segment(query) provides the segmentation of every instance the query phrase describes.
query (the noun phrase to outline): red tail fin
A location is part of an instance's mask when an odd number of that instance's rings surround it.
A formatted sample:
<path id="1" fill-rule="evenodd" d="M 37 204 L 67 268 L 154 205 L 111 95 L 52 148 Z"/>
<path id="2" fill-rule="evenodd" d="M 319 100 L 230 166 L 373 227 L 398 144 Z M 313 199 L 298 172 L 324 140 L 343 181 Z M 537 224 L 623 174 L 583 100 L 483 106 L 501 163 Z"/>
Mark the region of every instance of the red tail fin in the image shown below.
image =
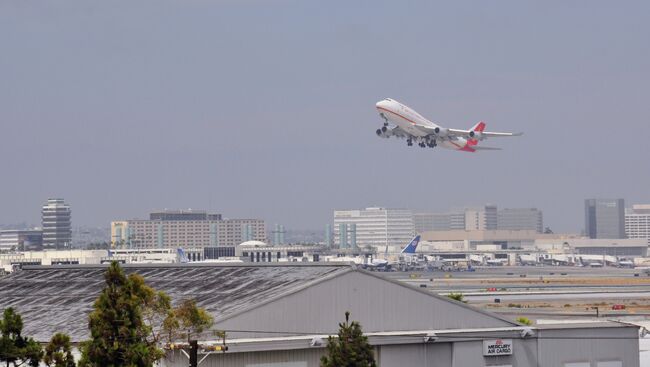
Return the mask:
<path id="1" fill-rule="evenodd" d="M 474 131 L 483 132 L 486 126 L 486 124 L 482 121 L 480 121 L 469 130 Z"/>
<path id="2" fill-rule="evenodd" d="M 469 130 L 472 131 L 483 132 L 486 126 L 486 124 L 482 121 L 480 121 Z M 471 147 L 472 146 L 474 146 L 478 144 L 478 140 L 474 139 L 468 139 L 467 145 Z"/>

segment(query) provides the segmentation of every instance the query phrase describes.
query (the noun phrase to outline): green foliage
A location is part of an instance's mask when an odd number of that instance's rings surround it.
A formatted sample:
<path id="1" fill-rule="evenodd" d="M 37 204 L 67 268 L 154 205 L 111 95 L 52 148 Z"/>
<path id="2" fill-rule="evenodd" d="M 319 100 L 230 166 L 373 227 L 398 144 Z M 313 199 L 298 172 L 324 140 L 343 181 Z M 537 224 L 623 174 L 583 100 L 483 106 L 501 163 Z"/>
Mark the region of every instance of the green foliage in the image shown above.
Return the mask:
<path id="1" fill-rule="evenodd" d="M 517 322 L 524 325 L 532 325 L 533 322 L 529 319 L 525 317 L 520 317 L 516 319 Z"/>
<path id="2" fill-rule="evenodd" d="M 188 342 L 192 339 L 192 335 L 199 334 L 210 328 L 213 324 L 213 317 L 204 309 L 197 306 L 195 300 L 183 300 L 178 307 L 174 308 L 163 321 L 162 328 L 170 342 L 179 337 L 187 338 Z"/>
<path id="3" fill-rule="evenodd" d="M 61 333 L 56 333 L 51 339 L 45 349 L 45 354 L 42 361 L 49 367 L 75 367 L 76 365 L 71 350 L 70 338 L 68 335 Z"/>
<path id="4" fill-rule="evenodd" d="M 111 244 L 109 242 L 103 241 L 105 242 L 94 242 L 87 245 L 86 249 L 91 250 L 108 250 L 111 248 Z"/>
<path id="5" fill-rule="evenodd" d="M 321 358 L 321 367 L 376 367 L 376 363 L 374 359 L 373 348 L 368 344 L 367 337 L 363 335 L 362 329 L 359 323 L 355 321 L 349 323 L 349 318 L 350 312 L 345 312 L 345 322 L 339 324 L 338 338 L 329 337 L 327 345 L 327 355 Z"/>
<path id="6" fill-rule="evenodd" d="M 467 303 L 464 299 L 464 295 L 461 293 L 451 293 L 447 295 L 448 298 L 461 302 Z"/>
<path id="7" fill-rule="evenodd" d="M 89 316 L 89 327 L 92 338 L 81 345 L 82 356 L 79 365 L 84 367 L 151 366 L 164 356 L 164 352 L 157 347 L 151 325 L 147 325 L 144 320 L 146 306 L 155 303 L 156 292 L 146 285 L 142 276 L 135 274 L 126 276 L 117 262 L 112 262 L 105 274 L 106 285 L 93 305 L 94 310 Z"/>
<path id="8" fill-rule="evenodd" d="M 21 336 L 23 326 L 22 317 L 12 308 L 6 308 L 3 313 L 3 318 L 0 322 L 0 329 L 1 333 L 0 340 L 0 361 L 5 362 L 7 367 L 11 365 L 16 366 L 26 365 L 36 367 L 38 366 L 43 355 L 41 346 L 31 338 Z"/>

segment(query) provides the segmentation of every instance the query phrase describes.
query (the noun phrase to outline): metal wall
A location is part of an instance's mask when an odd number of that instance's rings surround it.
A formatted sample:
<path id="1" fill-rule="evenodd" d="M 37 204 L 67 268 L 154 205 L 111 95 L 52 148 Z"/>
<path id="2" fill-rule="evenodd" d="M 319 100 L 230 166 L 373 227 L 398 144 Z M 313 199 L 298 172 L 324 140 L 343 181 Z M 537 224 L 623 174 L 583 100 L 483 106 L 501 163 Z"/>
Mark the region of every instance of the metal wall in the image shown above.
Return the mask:
<path id="1" fill-rule="evenodd" d="M 577 329 L 543 330 L 539 332 L 540 337 L 539 344 L 540 367 L 562 366 L 568 362 L 591 362 L 591 366 L 596 366 L 597 362 L 612 361 L 622 361 L 622 367 L 639 367 L 639 351 L 638 328 L 616 328 L 599 328 L 596 333 L 593 329 Z"/>
<path id="2" fill-rule="evenodd" d="M 411 366 L 434 367 L 452 367 L 452 343 L 444 343 L 432 344 L 428 344 L 406 345 L 387 345 L 378 347 L 375 353 L 378 366 L 383 367 L 402 367 Z"/>
<path id="3" fill-rule="evenodd" d="M 209 355 L 199 366 L 202 367 L 320 367 L 320 357 L 325 353 L 325 348 L 316 348 L 314 349 L 306 349 L 282 351 L 248 352 L 250 353 L 217 353 Z M 186 367 L 190 364 L 188 358 L 179 351 L 169 352 L 166 359 L 160 364 L 165 367 Z M 200 361 L 203 356 L 199 356 Z"/>
<path id="4" fill-rule="evenodd" d="M 350 310 L 352 319 L 360 322 L 365 332 L 390 331 L 455 329 L 490 327 L 509 327 L 515 324 L 473 309 L 461 304 L 434 297 L 423 292 L 361 272 L 350 272 L 312 286 L 216 324 L 216 328 L 229 331 L 230 338 L 255 336 L 260 337 L 279 336 L 266 333 L 237 333 L 232 330 L 265 331 L 282 331 L 315 334 L 325 334 L 336 333 L 339 322 L 343 321 L 345 312 Z"/>
<path id="5" fill-rule="evenodd" d="M 513 339 L 513 355 L 487 357 L 483 356 L 483 339 L 446 342 L 384 345 L 375 347 L 375 358 L 379 367 L 407 367 L 412 366 L 435 367 L 471 367 L 498 366 L 527 367 L 563 367 L 566 363 L 579 362 L 588 362 L 592 367 L 596 367 L 598 362 L 613 361 L 620 361 L 624 367 L 639 367 L 639 351 L 636 328 L 595 328 L 591 329 L 567 329 L 548 331 L 543 331 L 536 337 L 524 339 Z M 250 352 L 240 353 L 216 353 L 208 356 L 201 365 L 207 367 L 225 366 L 272 367 L 318 367 L 320 358 L 325 352 L 325 348 L 306 348 L 295 350 Z M 188 358 L 177 351 L 169 354 L 163 365 L 176 367 L 187 366 Z"/>

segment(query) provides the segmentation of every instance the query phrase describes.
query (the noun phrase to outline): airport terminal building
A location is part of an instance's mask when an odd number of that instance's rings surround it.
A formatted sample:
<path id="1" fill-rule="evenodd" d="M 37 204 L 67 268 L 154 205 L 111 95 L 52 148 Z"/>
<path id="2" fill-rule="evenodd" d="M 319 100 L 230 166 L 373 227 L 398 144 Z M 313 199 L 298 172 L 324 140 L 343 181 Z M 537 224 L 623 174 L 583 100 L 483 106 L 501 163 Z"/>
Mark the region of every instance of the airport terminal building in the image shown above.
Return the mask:
<path id="1" fill-rule="evenodd" d="M 638 327 L 619 323 L 524 326 L 508 319 L 435 294 L 424 288 L 419 288 L 344 264 L 291 264 L 285 265 L 239 264 L 226 265 L 202 264 L 151 264 L 147 265 L 125 265 L 125 271 L 140 273 L 152 287 L 167 292 L 176 303 L 184 298 L 193 298 L 214 316 L 214 329 L 226 331 L 228 352 L 207 352 L 209 346 L 221 343 L 210 331 L 199 339 L 201 366 L 300 367 L 316 367 L 324 354 L 328 335 L 335 335 L 346 311 L 351 311 L 351 319 L 359 321 L 374 350 L 378 366 L 425 366 L 464 367 L 468 366 L 565 367 L 639 366 Z M 87 315 L 103 285 L 104 266 L 33 266 L 0 278 L 0 308 L 14 307 L 24 316 L 24 334 L 46 343 L 55 332 L 66 332 L 76 343 L 88 338 Z M 178 350 L 169 351 L 162 364 L 166 366 L 188 366 L 187 356 Z"/>

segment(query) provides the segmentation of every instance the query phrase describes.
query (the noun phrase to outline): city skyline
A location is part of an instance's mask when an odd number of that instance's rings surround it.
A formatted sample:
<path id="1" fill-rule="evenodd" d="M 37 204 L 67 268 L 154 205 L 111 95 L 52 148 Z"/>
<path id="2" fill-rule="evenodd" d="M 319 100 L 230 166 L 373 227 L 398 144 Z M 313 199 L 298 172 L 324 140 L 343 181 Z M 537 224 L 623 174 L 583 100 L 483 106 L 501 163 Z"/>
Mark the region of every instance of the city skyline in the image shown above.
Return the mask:
<path id="1" fill-rule="evenodd" d="M 379 206 L 438 211 L 457 205 L 491 202 L 503 207 L 537 207 L 544 211 L 546 224 L 559 233 L 583 228 L 582 199 L 592 197 L 623 197 L 630 203 L 649 203 L 650 172 L 638 163 L 650 154 L 650 146 L 634 135 L 646 130 L 648 111 L 644 93 L 649 81 L 650 51 L 646 45 L 648 2 L 623 5 L 592 1 L 587 9 L 567 3 L 531 4 L 479 4 L 378 3 L 371 7 L 345 3 L 249 4 L 159 1 L 154 17 L 148 4 L 89 4 L 75 1 L 38 7 L 12 2 L 0 5 L 0 33 L 16 36 L 2 38 L 0 113 L 3 135 L 0 153 L 9 163 L 12 180 L 2 181 L 0 223 L 38 222 L 37 209 L 45 197 L 62 196 L 75 208 L 75 224 L 104 225 L 113 219 L 158 208 L 196 207 L 240 217 L 257 217 L 292 228 L 315 229 L 330 221 L 332 211 L 339 208 Z M 373 103 L 389 96 L 408 104 L 432 121 L 469 128 L 481 119 L 498 130 L 525 132 L 521 138 L 498 142 L 503 151 L 467 155 L 433 149 L 408 149 L 405 144 L 386 144 L 374 134 L 382 122 Z M 56 151 L 57 165 L 49 158 Z"/>
<path id="2" fill-rule="evenodd" d="M 486 203 L 481 205 L 476 204 L 466 205 L 453 205 L 447 208 L 442 208 L 434 210 L 428 209 L 416 209 L 403 206 L 398 206 L 392 207 L 377 205 L 354 207 L 343 207 L 334 209 L 329 214 L 329 220 L 313 227 L 300 228 L 275 221 L 259 216 L 240 217 L 231 215 L 226 215 L 218 210 L 207 210 L 203 207 L 189 208 L 174 208 L 152 209 L 142 213 L 126 215 L 113 218 L 106 223 L 76 223 L 76 218 L 72 224 L 72 228 L 110 228 L 111 222 L 123 220 L 145 220 L 155 213 L 178 212 L 213 213 L 209 215 L 223 216 L 224 219 L 236 219 L 257 218 L 262 219 L 271 225 L 280 225 L 284 227 L 288 230 L 297 231 L 310 231 L 321 230 L 323 225 L 333 223 L 332 214 L 338 210 L 361 210 L 369 208 L 404 209 L 412 211 L 415 214 L 451 214 L 469 209 L 473 210 L 487 205 L 494 206 L 500 211 L 506 209 L 510 210 L 515 209 L 534 209 L 546 213 L 545 210 L 538 206 L 532 206 L 528 207 L 520 206 L 516 206 L 504 207 L 498 204 L 490 203 Z M 13 222 L 0 223 L 0 228 L 9 229 L 28 229 L 41 227 L 40 221 L 21 220 L 17 220 Z M 585 219 L 584 207 L 584 203 L 586 199 L 582 199 L 581 206 L 582 211 L 580 221 L 582 221 L 582 227 L 572 231 L 562 231 L 566 233 L 584 234 L 586 228 L 584 223 Z M 626 200 L 625 206 L 626 210 L 632 210 L 633 206 L 643 206 L 650 205 L 640 202 L 629 202 Z M 553 220 L 548 221 L 545 213 L 544 215 L 543 229 L 547 227 L 557 232 L 548 222 L 553 222 Z M 37 212 L 35 215 L 40 218 L 41 213 Z"/>

